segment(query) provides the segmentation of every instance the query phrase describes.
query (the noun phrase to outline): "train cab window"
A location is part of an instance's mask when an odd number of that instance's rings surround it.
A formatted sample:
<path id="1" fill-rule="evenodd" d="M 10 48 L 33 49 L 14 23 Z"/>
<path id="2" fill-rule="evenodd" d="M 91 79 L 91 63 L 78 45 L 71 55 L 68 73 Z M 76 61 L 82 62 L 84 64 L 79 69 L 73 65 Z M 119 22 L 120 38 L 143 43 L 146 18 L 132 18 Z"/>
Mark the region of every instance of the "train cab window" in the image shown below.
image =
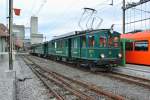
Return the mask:
<path id="1" fill-rule="evenodd" d="M 114 47 L 118 47 L 119 45 L 119 37 L 114 37 L 113 39 L 114 45 Z"/>
<path id="2" fill-rule="evenodd" d="M 86 36 L 85 35 L 81 37 L 82 39 L 82 48 L 86 47 Z"/>
<path id="3" fill-rule="evenodd" d="M 132 51 L 133 49 L 133 42 L 126 42 L 125 45 L 125 49 L 128 51 Z"/>
<path id="4" fill-rule="evenodd" d="M 113 37 L 110 37 L 108 41 L 108 45 L 109 47 L 113 46 Z"/>
<path id="5" fill-rule="evenodd" d="M 140 41 L 136 41 L 135 44 L 135 50 L 138 51 L 148 51 L 148 41 L 147 40 L 144 40 Z"/>
<path id="6" fill-rule="evenodd" d="M 99 39 L 99 43 L 100 47 L 106 47 L 106 38 L 104 37 L 100 37 Z"/>
<path id="7" fill-rule="evenodd" d="M 95 41 L 94 40 L 94 36 L 90 35 L 89 37 L 88 35 L 88 41 L 89 47 L 94 47 Z"/>

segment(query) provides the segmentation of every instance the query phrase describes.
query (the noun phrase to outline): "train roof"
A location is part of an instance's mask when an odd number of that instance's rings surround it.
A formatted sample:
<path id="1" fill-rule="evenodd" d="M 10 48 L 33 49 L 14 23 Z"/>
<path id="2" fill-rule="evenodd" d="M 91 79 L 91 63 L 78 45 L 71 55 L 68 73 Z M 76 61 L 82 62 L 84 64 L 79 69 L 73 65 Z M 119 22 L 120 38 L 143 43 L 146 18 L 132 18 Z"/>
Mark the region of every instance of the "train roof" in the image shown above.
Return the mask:
<path id="1" fill-rule="evenodd" d="M 102 31 L 109 31 L 111 29 L 97 29 L 95 30 L 89 30 L 79 31 L 75 31 L 64 34 L 54 37 L 52 40 L 55 40 L 63 38 L 70 37 L 75 35 L 79 35 L 87 33 L 90 33 Z M 119 33 L 114 31 L 116 35 L 117 34 L 121 34 Z"/>
<path id="2" fill-rule="evenodd" d="M 131 33 L 123 34 L 122 33 L 121 38 L 130 39 L 143 39 L 150 38 L 150 30 L 148 30 L 146 31 L 134 33 Z"/>
<path id="3" fill-rule="evenodd" d="M 61 38 L 68 37 L 74 35 L 80 34 L 80 31 L 75 31 L 67 33 L 54 37 L 52 40 L 60 39 Z"/>

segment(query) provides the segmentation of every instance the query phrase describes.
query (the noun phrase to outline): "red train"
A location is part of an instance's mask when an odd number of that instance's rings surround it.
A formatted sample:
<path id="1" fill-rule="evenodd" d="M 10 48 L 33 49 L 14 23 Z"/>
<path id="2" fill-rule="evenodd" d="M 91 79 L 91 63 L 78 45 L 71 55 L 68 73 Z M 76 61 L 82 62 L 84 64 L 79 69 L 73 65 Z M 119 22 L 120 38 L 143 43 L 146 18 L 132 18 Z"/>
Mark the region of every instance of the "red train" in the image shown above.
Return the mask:
<path id="1" fill-rule="evenodd" d="M 124 38 L 134 40 L 131 42 L 127 42 L 126 40 L 126 62 L 128 63 L 139 64 L 146 65 L 150 65 L 150 30 L 141 32 L 133 33 L 123 34 L 122 33 L 121 38 Z"/>

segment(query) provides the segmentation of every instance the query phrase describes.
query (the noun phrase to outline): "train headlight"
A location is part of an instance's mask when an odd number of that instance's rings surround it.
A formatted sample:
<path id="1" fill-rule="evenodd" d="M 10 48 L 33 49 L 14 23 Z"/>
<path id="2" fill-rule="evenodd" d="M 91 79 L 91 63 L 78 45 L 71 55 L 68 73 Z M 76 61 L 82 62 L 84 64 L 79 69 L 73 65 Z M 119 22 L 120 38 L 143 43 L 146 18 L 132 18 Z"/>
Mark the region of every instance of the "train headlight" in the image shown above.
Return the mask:
<path id="1" fill-rule="evenodd" d="M 119 52 L 118 57 L 121 58 L 122 56 L 121 52 L 120 54 Z"/>
<path id="2" fill-rule="evenodd" d="M 101 54 L 100 57 L 103 58 L 106 56 L 103 54 Z"/>

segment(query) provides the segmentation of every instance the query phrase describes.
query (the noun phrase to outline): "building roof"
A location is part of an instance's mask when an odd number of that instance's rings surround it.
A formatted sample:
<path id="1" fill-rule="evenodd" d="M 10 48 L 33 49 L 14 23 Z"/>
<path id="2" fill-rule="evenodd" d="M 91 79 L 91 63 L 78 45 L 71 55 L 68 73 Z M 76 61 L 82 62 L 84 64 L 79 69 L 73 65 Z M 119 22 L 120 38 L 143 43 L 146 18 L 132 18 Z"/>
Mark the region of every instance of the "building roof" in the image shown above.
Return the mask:
<path id="1" fill-rule="evenodd" d="M 4 37 L 9 36 L 7 27 L 3 24 L 1 22 L 0 25 L 0 37 Z"/>

